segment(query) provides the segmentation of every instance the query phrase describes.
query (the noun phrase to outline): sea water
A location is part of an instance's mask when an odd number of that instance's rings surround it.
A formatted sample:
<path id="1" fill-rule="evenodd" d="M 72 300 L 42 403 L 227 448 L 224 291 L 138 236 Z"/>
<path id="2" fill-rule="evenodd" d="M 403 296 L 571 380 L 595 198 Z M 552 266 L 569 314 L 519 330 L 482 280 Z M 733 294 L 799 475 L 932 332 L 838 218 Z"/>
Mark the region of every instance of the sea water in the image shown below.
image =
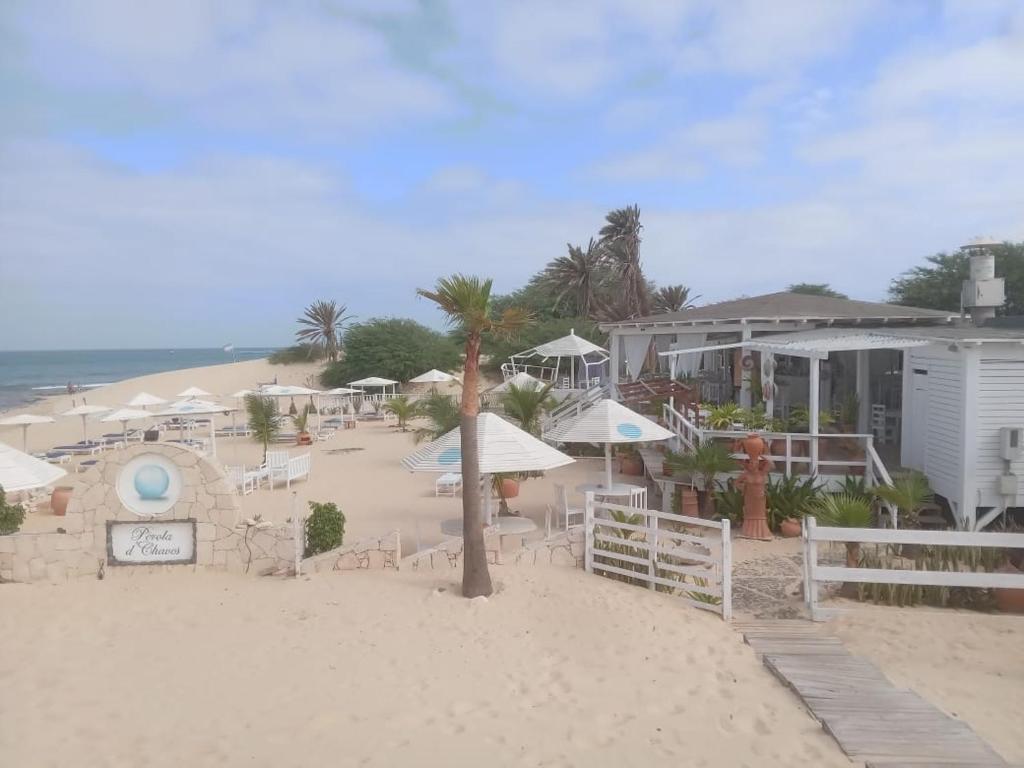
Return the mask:
<path id="1" fill-rule="evenodd" d="M 166 371 L 222 364 L 264 357 L 273 352 L 274 348 L 234 348 L 227 351 L 220 347 L 197 349 L 76 350 L 58 351 L 0 351 L 0 410 L 19 406 L 45 395 L 66 391 L 69 382 L 84 389 L 99 385 Z"/>

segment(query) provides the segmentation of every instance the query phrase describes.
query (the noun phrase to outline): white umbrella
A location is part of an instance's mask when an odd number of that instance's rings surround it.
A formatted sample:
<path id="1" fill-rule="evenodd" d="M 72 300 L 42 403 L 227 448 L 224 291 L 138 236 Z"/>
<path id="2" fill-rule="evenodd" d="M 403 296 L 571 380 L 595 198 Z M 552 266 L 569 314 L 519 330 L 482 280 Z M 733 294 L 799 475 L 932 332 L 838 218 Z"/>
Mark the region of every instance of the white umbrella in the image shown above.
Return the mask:
<path id="1" fill-rule="evenodd" d="M 61 414 L 63 416 L 80 416 L 82 421 L 83 433 L 83 440 L 88 442 L 86 420 L 87 416 L 105 413 L 111 410 L 108 406 L 83 404 L 67 411 Z"/>
<path id="2" fill-rule="evenodd" d="M 51 423 L 55 421 L 52 417 L 29 414 L 21 414 L 14 416 L 5 418 L 0 421 L 0 425 L 7 426 L 21 426 L 23 434 L 23 450 L 27 450 L 27 432 L 30 425 L 38 423 Z"/>
<path id="3" fill-rule="evenodd" d="M 552 469 L 572 463 L 575 460 L 491 412 L 483 412 L 477 416 L 477 433 L 480 462 L 479 470 L 482 475 L 488 476 L 495 473 L 536 471 Z M 445 472 L 461 471 L 462 458 L 460 428 L 456 428 L 404 458 L 401 463 L 412 472 Z M 490 495 L 488 492 L 486 514 L 488 524 L 490 521 Z"/>
<path id="4" fill-rule="evenodd" d="M 396 385 L 400 382 L 397 381 L 379 377 L 368 377 L 355 381 L 349 382 L 349 386 L 362 387 L 386 387 Z"/>
<path id="5" fill-rule="evenodd" d="M 3 443 L 0 443 L 0 485 L 6 493 L 28 490 L 45 486 L 66 475 L 66 471 Z"/>
<path id="6" fill-rule="evenodd" d="M 409 380 L 409 383 L 441 383 L 453 381 L 458 381 L 457 377 L 451 374 L 436 369 L 432 369 L 424 373 Z"/>
<path id="7" fill-rule="evenodd" d="M 145 408 L 146 406 L 163 405 L 169 401 L 146 392 L 140 392 L 125 404 L 133 408 L 138 407 Z"/>
<path id="8" fill-rule="evenodd" d="M 265 385 L 260 388 L 260 394 L 264 396 L 277 397 L 293 397 L 307 395 L 311 397 L 322 395 L 322 391 L 297 385 Z M 317 418 L 317 428 L 320 429 L 321 409 L 318 404 L 316 408 Z"/>
<path id="9" fill-rule="evenodd" d="M 258 393 L 254 390 L 246 389 L 241 389 L 234 393 L 228 397 L 239 399 L 244 398 L 249 395 Z"/>
<path id="10" fill-rule="evenodd" d="M 122 422 L 123 437 L 127 440 L 127 422 L 135 420 L 151 418 L 154 414 L 145 410 L 134 408 L 124 408 L 114 411 L 101 419 L 102 422 Z"/>
<path id="11" fill-rule="evenodd" d="M 201 399 L 188 399 L 177 401 L 154 415 L 161 416 L 185 416 L 227 414 L 237 409 Z M 211 454 L 216 457 L 215 424 L 211 417 L 210 422 Z"/>
<path id="12" fill-rule="evenodd" d="M 180 398 L 199 398 L 212 396 L 210 393 L 196 386 L 192 386 L 177 394 L 176 396 Z"/>
<path id="13" fill-rule="evenodd" d="M 519 372 L 503 382 L 487 391 L 488 394 L 495 394 L 508 392 L 513 385 L 520 389 L 539 389 L 547 385 L 543 381 L 525 372 Z"/>
<path id="14" fill-rule="evenodd" d="M 338 387 L 329 390 L 325 390 L 322 394 L 339 396 L 344 395 L 362 394 L 364 390 L 345 387 Z"/>
<path id="15" fill-rule="evenodd" d="M 651 420 L 610 399 L 603 399 L 574 419 L 561 423 L 545 434 L 544 438 L 552 442 L 577 443 L 605 443 L 606 487 L 612 488 L 611 443 L 635 443 L 665 440 L 674 437 L 672 433 Z"/>

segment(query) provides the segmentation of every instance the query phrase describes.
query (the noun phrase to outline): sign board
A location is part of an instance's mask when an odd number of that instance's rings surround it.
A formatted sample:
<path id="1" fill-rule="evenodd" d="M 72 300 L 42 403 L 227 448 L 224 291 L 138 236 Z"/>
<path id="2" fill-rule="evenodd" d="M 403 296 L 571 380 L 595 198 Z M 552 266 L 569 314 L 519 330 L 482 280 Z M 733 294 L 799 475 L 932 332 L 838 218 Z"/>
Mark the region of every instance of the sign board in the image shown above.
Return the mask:
<path id="1" fill-rule="evenodd" d="M 107 543 L 108 563 L 112 565 L 177 564 L 194 564 L 196 560 L 196 526 L 194 519 L 169 522 L 139 522 L 107 521 Z"/>

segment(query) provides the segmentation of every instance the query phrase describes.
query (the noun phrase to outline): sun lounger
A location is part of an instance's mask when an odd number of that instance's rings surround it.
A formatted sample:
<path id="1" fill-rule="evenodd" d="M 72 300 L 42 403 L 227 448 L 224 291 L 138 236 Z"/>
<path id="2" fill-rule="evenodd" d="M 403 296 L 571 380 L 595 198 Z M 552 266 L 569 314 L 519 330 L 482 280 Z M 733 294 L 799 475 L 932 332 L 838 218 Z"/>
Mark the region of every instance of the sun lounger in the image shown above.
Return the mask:
<path id="1" fill-rule="evenodd" d="M 437 478 L 435 485 L 435 496 L 450 496 L 454 497 L 462 488 L 462 476 L 458 473 L 446 473 Z"/>
<path id="2" fill-rule="evenodd" d="M 94 442 L 85 443 L 84 441 L 76 444 L 54 446 L 52 451 L 57 451 L 66 452 L 75 455 L 94 455 L 101 452 L 106 447 L 102 444 Z"/>

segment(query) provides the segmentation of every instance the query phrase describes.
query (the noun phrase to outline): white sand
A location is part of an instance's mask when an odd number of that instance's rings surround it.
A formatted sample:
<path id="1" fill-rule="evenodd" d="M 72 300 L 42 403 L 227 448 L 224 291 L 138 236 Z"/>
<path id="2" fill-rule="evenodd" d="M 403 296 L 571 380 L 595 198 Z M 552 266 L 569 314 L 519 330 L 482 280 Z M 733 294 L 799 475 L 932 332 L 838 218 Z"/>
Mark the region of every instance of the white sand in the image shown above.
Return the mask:
<path id="1" fill-rule="evenodd" d="M 843 601 L 842 605 L 851 609 L 829 625 L 854 653 L 860 654 L 876 663 L 897 686 L 909 687 L 946 712 L 965 721 L 1011 763 L 1024 762 L 1024 733 L 1021 708 L 1024 703 L 1024 617 L 945 609 L 916 608 L 906 609 L 856 604 Z"/>
<path id="2" fill-rule="evenodd" d="M 0 588 L 0 629 L 1 751 L 4 766 L 50 766 L 489 765 L 530 766 L 844 766 L 850 763 L 787 691 L 764 670 L 737 633 L 712 615 L 674 604 L 666 597 L 573 570 L 553 568 L 503 569 L 496 574 L 503 591 L 485 602 L 460 599 L 453 574 L 330 573 L 297 582 L 191 573 L 75 583 L 58 587 L 10 585 Z"/>

